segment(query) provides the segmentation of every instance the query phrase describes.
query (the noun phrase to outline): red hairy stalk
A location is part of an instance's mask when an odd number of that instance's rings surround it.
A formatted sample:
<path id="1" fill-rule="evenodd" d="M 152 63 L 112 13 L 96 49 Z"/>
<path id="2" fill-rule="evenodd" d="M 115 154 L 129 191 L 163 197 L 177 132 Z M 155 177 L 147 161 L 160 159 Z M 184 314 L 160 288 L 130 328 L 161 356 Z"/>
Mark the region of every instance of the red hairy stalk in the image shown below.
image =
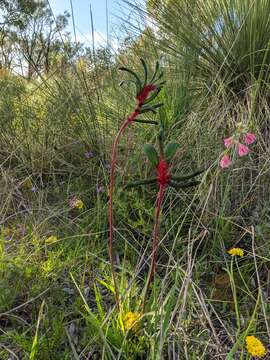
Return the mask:
<path id="1" fill-rule="evenodd" d="M 116 276 L 114 266 L 114 260 L 115 260 L 113 244 L 114 228 L 113 205 L 113 194 L 115 178 L 115 170 L 117 158 L 117 148 L 121 137 L 124 131 L 128 126 L 131 123 L 135 120 L 140 113 L 141 109 L 150 93 L 156 89 L 155 85 L 149 84 L 143 88 L 141 92 L 136 96 L 137 103 L 135 109 L 126 119 L 123 123 L 116 136 L 113 144 L 111 162 L 110 180 L 109 193 L 109 255 L 111 268 L 113 279 L 115 291 L 115 300 L 118 307 L 119 305 L 119 293 L 116 280 Z"/>
<path id="2" fill-rule="evenodd" d="M 156 89 L 156 86 L 152 84 L 149 84 L 145 86 L 142 91 L 138 94 L 136 98 L 138 102 L 138 105 L 141 106 L 146 100 L 150 93 Z"/>
<path id="3" fill-rule="evenodd" d="M 156 169 L 157 175 L 157 182 L 162 186 L 167 186 L 171 179 L 171 176 L 169 172 L 169 166 L 167 162 L 162 158 L 161 158 L 158 165 Z"/>
<path id="4" fill-rule="evenodd" d="M 159 242 L 159 236 L 158 231 L 159 227 L 161 210 L 163 201 L 164 195 L 165 190 L 171 179 L 171 176 L 169 172 L 169 166 L 167 162 L 162 158 L 161 158 L 156 168 L 157 176 L 157 181 L 159 185 L 159 190 L 157 195 L 155 213 L 155 217 L 153 231 L 153 241 L 151 263 L 148 275 L 144 296 L 142 309 L 143 307 L 143 313 L 144 311 L 147 297 L 151 284 L 153 280 L 156 268 L 156 263 L 157 253 Z"/>

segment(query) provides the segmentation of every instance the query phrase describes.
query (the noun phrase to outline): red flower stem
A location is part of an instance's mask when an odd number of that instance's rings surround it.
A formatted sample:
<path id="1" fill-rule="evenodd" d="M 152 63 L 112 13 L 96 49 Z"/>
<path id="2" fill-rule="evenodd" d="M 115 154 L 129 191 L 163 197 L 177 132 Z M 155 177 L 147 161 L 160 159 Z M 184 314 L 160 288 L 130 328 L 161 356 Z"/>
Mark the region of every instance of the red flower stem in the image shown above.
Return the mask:
<path id="1" fill-rule="evenodd" d="M 147 84 L 136 97 L 137 104 L 134 111 L 131 113 L 123 123 L 116 136 L 113 145 L 111 161 L 110 183 L 109 190 L 109 255 L 112 274 L 115 292 L 115 299 L 118 309 L 119 307 L 119 291 L 117 285 L 115 269 L 114 264 L 114 254 L 113 241 L 114 229 L 113 206 L 113 195 L 115 175 L 115 171 L 117 155 L 117 149 L 121 136 L 130 123 L 134 121 L 140 113 L 141 109 L 148 97 L 150 93 L 156 89 L 156 86 L 153 84 Z"/>
<path id="2" fill-rule="evenodd" d="M 109 192 L 109 253 L 110 263 L 112 274 L 115 292 L 115 300 L 118 307 L 119 307 L 119 291 L 117 285 L 115 270 L 114 261 L 115 256 L 114 255 L 113 241 L 114 229 L 113 206 L 113 194 L 115 178 L 115 171 L 117 156 L 117 149 L 121 136 L 130 123 L 135 120 L 135 119 L 139 114 L 139 110 L 137 106 L 135 111 L 129 115 L 129 117 L 124 121 L 115 138 L 113 145 L 111 161 L 110 183 Z"/>
<path id="3" fill-rule="evenodd" d="M 144 313 L 145 307 L 146 302 L 151 283 L 152 283 L 154 276 L 156 268 L 156 264 L 157 252 L 159 243 L 159 239 L 158 232 L 160 219 L 161 209 L 162 204 L 164 196 L 166 185 L 160 183 L 159 187 L 159 191 L 157 195 L 155 214 L 155 219 L 153 231 L 153 247 L 151 261 L 151 265 L 149 271 L 145 290 L 142 308 L 143 313 Z"/>

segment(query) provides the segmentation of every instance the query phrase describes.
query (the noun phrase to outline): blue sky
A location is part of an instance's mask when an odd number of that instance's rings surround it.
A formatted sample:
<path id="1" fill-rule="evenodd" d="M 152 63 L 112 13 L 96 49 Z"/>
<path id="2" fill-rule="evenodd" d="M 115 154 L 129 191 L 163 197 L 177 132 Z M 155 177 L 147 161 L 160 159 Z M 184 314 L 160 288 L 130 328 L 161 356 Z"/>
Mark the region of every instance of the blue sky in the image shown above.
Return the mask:
<path id="1" fill-rule="evenodd" d="M 75 21 L 77 37 L 81 41 L 90 41 L 91 37 L 90 5 L 91 4 L 94 22 L 95 37 L 97 42 L 101 42 L 106 40 L 106 0 L 73 0 L 73 6 Z M 119 15 L 120 8 L 119 4 L 119 0 L 107 0 L 108 5 L 109 21 L 109 27 L 111 27 L 119 22 L 116 15 Z M 67 9 L 71 14 L 70 0 L 49 0 L 53 11 L 55 15 L 62 13 Z M 71 19 L 69 29 L 73 36 L 72 24 Z"/>

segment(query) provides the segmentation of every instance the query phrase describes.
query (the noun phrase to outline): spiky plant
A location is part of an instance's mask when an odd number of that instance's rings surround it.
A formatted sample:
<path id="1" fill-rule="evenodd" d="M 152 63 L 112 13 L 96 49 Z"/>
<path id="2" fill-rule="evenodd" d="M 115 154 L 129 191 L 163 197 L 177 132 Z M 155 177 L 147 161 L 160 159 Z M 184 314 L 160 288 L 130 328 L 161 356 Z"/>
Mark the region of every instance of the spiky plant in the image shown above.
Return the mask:
<path id="1" fill-rule="evenodd" d="M 156 62 L 155 70 L 151 77 L 149 77 L 149 71 L 145 61 L 140 59 L 144 72 L 143 81 L 133 70 L 123 67 L 120 68 L 120 70 L 127 72 L 132 76 L 132 79 L 124 80 L 119 84 L 131 83 L 135 85 L 136 89 L 136 94 L 135 98 L 136 102 L 134 110 L 129 115 L 123 122 L 114 140 L 113 144 L 111 160 L 110 185 L 109 190 L 109 254 L 112 273 L 115 291 L 115 296 L 116 304 L 119 304 L 119 295 L 114 268 L 114 254 L 113 241 L 114 229 L 113 206 L 113 196 L 115 175 L 115 171 L 117 156 L 117 148 L 122 135 L 125 129 L 133 122 L 138 122 L 152 124 L 156 124 L 156 122 L 146 120 L 139 118 L 140 115 L 149 112 L 155 113 L 158 108 L 162 106 L 162 103 L 153 104 L 153 103 L 160 91 L 164 83 L 159 80 L 163 77 L 163 73 L 158 70 L 160 69 L 159 62 Z"/>
<path id="2" fill-rule="evenodd" d="M 177 143 L 171 142 L 164 146 L 165 137 L 164 126 L 161 124 L 158 136 L 159 151 L 157 152 L 154 146 L 147 144 L 144 147 L 144 151 L 151 164 L 155 166 L 156 172 L 156 177 L 138 181 L 127 184 L 126 188 L 143 185 L 147 185 L 157 183 L 158 185 L 158 190 L 156 200 L 154 221 L 152 237 L 152 244 L 151 263 L 145 287 L 142 306 L 142 310 L 144 313 L 147 298 L 152 281 L 153 281 L 156 268 L 157 251 L 159 246 L 159 224 L 163 201 L 166 188 L 169 186 L 176 188 L 185 188 L 198 185 L 201 183 L 197 178 L 204 170 L 199 170 L 191 174 L 182 176 L 177 176 L 171 173 L 170 166 L 170 162 L 177 150 L 179 146 Z"/>
<path id="3" fill-rule="evenodd" d="M 270 47 L 269 35 L 270 29 L 269 15 L 270 11 L 270 1 L 266 0 L 259 1 L 253 0 L 223 0 L 219 1 L 209 0 L 205 1 L 197 0 L 163 0 L 148 0 L 148 11 L 159 28 L 158 43 L 162 37 L 164 51 L 175 56 L 181 61 L 185 61 L 188 52 L 190 61 L 194 66 L 193 80 L 198 90 L 204 94 L 216 96 L 217 93 L 231 95 L 233 99 L 243 99 L 252 86 L 265 90 L 269 81 Z"/>

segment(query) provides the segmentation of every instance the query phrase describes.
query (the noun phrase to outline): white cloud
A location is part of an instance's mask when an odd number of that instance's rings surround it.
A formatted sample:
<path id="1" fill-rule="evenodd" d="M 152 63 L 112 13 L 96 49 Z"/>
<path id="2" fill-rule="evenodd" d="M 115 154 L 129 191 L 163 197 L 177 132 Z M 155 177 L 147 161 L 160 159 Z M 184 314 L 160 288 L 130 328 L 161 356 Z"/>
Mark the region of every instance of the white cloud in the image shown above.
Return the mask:
<path id="1" fill-rule="evenodd" d="M 77 34 L 77 41 L 84 43 L 87 45 L 92 45 L 93 37 L 95 45 L 99 46 L 103 46 L 106 45 L 107 41 L 106 36 L 105 34 L 100 32 L 94 31 L 94 34 L 90 33 L 92 32 L 87 33 L 83 33 Z"/>
<path id="2" fill-rule="evenodd" d="M 108 46 L 114 50 L 118 50 L 117 49 L 119 45 L 118 40 L 116 39 L 109 38 L 107 42 L 107 37 L 105 33 L 101 32 L 94 31 L 93 36 L 91 32 L 85 33 L 81 33 L 77 34 L 77 39 L 80 43 L 84 43 L 87 46 L 92 46 L 93 44 L 93 38 L 94 36 L 94 41 L 95 47 L 106 47 Z"/>

